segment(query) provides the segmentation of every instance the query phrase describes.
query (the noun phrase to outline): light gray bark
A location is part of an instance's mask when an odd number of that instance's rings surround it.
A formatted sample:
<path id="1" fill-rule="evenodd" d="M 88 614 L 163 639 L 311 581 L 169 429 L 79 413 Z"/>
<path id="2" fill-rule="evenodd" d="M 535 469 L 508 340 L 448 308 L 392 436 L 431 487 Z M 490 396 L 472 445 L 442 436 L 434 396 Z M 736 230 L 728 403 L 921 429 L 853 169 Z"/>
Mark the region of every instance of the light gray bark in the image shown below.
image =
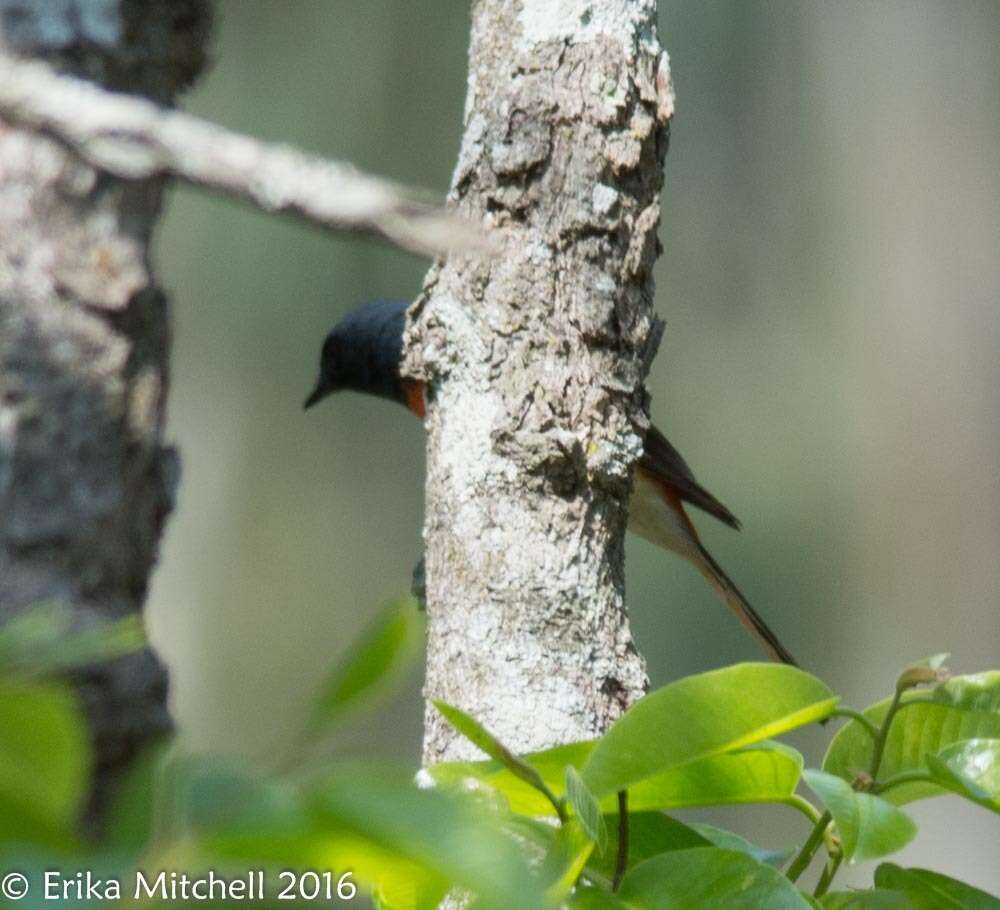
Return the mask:
<path id="1" fill-rule="evenodd" d="M 141 610 L 163 523 L 171 508 L 177 469 L 176 454 L 162 442 L 169 336 L 167 302 L 150 266 L 150 235 L 160 210 L 163 182 L 158 179 L 123 182 L 98 172 L 52 141 L 0 120 L 0 614 L 8 614 L 43 600 L 70 603 L 79 626 Z M 42 58 L 59 69 L 87 76 L 115 90 L 138 93 L 167 104 L 201 69 L 209 22 L 206 0 L 0 0 L 0 52 Z M 145 742 L 168 729 L 165 670 L 148 650 L 89 670 L 77 679 L 92 724 L 97 762 L 93 808 L 98 808 L 112 778 Z"/>
<path id="2" fill-rule="evenodd" d="M 653 309 L 652 267 L 658 248 L 659 194 L 673 100 L 668 61 L 657 40 L 655 0 L 477 0 L 473 6 L 464 138 L 452 185 L 452 200 L 461 213 L 492 230 L 502 248 L 496 259 L 450 258 L 432 269 L 409 318 L 406 370 L 431 384 L 425 538 L 429 624 L 426 694 L 466 710 L 518 752 L 597 735 L 647 689 L 645 666 L 633 643 L 624 607 L 623 541 L 631 472 L 648 419 L 643 381 L 661 334 Z M 424 748 L 425 764 L 478 754 L 428 706 Z"/>

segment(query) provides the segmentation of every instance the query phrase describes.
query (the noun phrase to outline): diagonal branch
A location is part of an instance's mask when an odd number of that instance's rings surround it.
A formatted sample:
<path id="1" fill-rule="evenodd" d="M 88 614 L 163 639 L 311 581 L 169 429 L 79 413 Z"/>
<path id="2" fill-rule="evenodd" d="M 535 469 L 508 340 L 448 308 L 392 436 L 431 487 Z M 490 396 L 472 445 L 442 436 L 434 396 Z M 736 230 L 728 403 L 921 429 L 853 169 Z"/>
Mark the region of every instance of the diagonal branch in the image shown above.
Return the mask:
<path id="1" fill-rule="evenodd" d="M 289 146 L 269 144 L 138 97 L 110 92 L 83 80 L 58 74 L 47 65 L 0 54 L 0 118 L 51 136 L 92 165 L 123 179 L 169 176 L 241 200 L 265 211 L 285 213 L 333 231 L 374 235 L 413 252 L 429 254 L 486 248 L 484 235 L 438 205 L 429 194 L 359 172 L 354 166 L 309 155 Z"/>

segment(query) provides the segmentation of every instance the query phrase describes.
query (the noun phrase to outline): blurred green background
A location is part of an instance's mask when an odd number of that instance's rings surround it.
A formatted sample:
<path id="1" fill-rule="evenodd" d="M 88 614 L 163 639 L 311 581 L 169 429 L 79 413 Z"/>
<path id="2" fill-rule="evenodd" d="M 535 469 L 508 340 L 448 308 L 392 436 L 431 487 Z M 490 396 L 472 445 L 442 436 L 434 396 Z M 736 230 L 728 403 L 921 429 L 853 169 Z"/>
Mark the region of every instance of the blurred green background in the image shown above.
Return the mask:
<path id="1" fill-rule="evenodd" d="M 699 519 L 707 543 L 804 663 L 858 706 L 881 697 L 906 661 L 946 649 L 963 672 L 1000 663 L 1000 2 L 839 0 L 835 3 L 661 0 L 661 38 L 671 55 L 678 102 L 666 172 L 657 304 L 668 326 L 650 381 L 654 417 L 713 491 L 745 521 L 740 536 Z M 183 450 L 184 480 L 153 585 L 152 638 L 173 669 L 173 710 L 191 746 L 266 758 L 282 752 L 325 670 L 386 599 L 405 592 L 420 550 L 423 444 L 420 424 L 392 405 L 345 394 L 305 416 L 300 405 L 314 378 L 321 338 L 335 320 L 367 297 L 415 295 L 429 263 L 372 243 L 338 239 L 181 188 L 173 193 L 158 244 L 158 266 L 174 298 L 176 331 L 169 433 Z M 214 66 L 184 106 L 230 127 L 291 143 L 443 194 L 458 150 L 464 96 L 468 9 L 458 0 L 226 0 L 219 2 Z M 628 548 L 628 597 L 636 635 L 656 684 L 732 661 L 759 658 L 752 643 L 693 571 L 634 539 Z M 911 812 L 927 824 L 901 861 L 928 866 L 1000 890 L 996 819 L 953 798 L 917 805 Z M 421 730 L 419 679 L 341 744 L 345 751 L 418 760 Z M 757 834 L 764 822 L 775 846 L 804 833 L 794 814 L 771 808 L 726 816 L 725 823 Z M 825 733 L 802 741 L 815 764 Z"/>

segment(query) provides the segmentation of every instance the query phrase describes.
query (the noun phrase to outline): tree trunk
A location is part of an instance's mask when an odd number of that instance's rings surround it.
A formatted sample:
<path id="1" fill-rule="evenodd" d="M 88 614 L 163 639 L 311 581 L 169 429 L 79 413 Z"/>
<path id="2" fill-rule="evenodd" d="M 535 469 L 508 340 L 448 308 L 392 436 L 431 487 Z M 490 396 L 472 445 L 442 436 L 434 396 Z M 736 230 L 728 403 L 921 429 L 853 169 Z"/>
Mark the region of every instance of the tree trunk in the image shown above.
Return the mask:
<path id="1" fill-rule="evenodd" d="M 644 662 L 635 649 L 624 609 L 623 539 L 631 474 L 648 422 L 643 382 L 662 328 L 654 315 L 652 267 L 658 252 L 659 193 L 673 99 L 667 57 L 656 40 L 656 0 L 479 0 L 473 4 L 465 132 L 450 196 L 460 212 L 490 228 L 502 249 L 495 258 L 450 258 L 432 269 L 410 314 L 406 369 L 429 384 L 426 559 L 429 624 L 426 693 L 469 712 L 509 746 L 521 752 L 599 735 L 648 685 Z M 478 754 L 428 705 L 424 749 L 426 764 Z"/>
<path id="2" fill-rule="evenodd" d="M 58 600 L 71 604 L 79 626 L 141 610 L 164 522 L 170 510 L 178 469 L 176 453 L 162 444 L 169 338 L 167 301 L 152 272 L 149 240 L 162 203 L 163 180 L 119 181 L 82 163 L 53 141 L 0 122 L 0 612 L 8 615 L 39 601 Z M 168 102 L 202 69 L 208 26 L 207 0 L 0 0 L 0 50 L 41 59 L 112 88 Z M 165 669 L 148 650 L 89 670 L 77 679 L 92 723 L 97 763 L 93 808 L 98 809 L 113 777 L 146 740 L 168 729 Z"/>

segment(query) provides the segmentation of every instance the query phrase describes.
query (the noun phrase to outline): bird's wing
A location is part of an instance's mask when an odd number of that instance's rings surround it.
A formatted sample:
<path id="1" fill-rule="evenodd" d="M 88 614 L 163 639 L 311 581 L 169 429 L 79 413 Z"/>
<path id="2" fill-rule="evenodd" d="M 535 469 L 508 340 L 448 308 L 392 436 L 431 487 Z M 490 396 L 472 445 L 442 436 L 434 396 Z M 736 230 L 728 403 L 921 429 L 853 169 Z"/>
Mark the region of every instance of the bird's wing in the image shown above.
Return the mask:
<path id="1" fill-rule="evenodd" d="M 734 529 L 740 529 L 740 522 L 723 504 L 697 483 L 692 471 L 679 453 L 659 430 L 652 425 L 646 433 L 643 455 L 639 465 L 656 479 L 668 484 L 675 490 L 682 500 L 701 509 Z"/>

